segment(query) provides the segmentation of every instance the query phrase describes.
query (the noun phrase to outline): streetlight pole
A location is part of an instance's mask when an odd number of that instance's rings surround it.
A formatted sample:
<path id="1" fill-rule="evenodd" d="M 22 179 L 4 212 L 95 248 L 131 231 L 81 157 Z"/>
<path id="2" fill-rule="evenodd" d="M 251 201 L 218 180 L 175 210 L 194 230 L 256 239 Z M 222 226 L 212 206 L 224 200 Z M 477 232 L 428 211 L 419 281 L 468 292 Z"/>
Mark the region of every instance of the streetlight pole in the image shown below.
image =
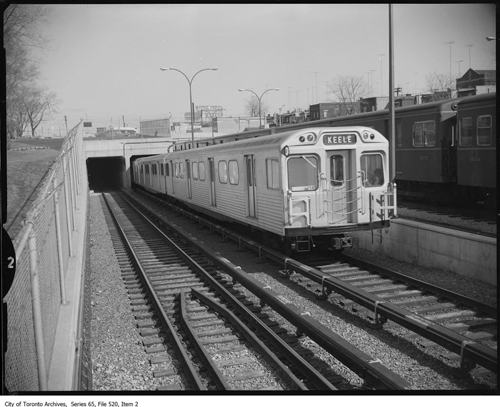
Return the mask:
<path id="1" fill-rule="evenodd" d="M 386 55 L 384 54 L 378 54 L 379 58 L 380 56 L 381 74 L 381 96 L 383 96 L 383 79 L 382 62 L 382 57 Z"/>
<path id="2" fill-rule="evenodd" d="M 174 68 L 160 68 L 161 71 L 165 71 L 170 70 L 177 71 L 183 75 L 186 79 L 187 80 L 189 85 L 190 105 L 191 126 L 192 142 L 192 148 L 194 148 L 194 112 L 192 100 L 192 83 L 197 74 L 203 71 L 210 70 L 216 71 L 219 68 L 205 68 L 200 70 L 193 75 L 191 79 L 188 78 L 185 73 L 178 69 Z"/>
<path id="3" fill-rule="evenodd" d="M 257 97 L 259 106 L 259 129 L 262 128 L 261 119 L 261 100 L 264 94 L 270 91 L 274 90 L 279 91 L 279 88 L 271 88 L 264 91 L 260 96 L 260 97 L 253 91 L 249 89 L 245 89 L 242 88 L 238 89 L 240 92 L 244 91 L 248 91 L 252 93 Z"/>

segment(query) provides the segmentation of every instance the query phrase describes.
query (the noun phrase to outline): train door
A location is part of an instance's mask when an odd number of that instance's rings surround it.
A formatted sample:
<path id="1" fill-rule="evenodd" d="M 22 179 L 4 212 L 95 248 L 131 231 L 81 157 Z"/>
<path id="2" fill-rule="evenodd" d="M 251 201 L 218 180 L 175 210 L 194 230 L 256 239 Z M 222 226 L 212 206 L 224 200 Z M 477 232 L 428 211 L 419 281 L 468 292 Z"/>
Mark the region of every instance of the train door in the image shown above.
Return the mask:
<path id="1" fill-rule="evenodd" d="M 254 155 L 245 155 L 246 166 L 247 174 L 247 179 L 248 201 L 248 216 L 252 217 L 256 217 L 256 187 L 255 164 L 255 160 Z"/>
<path id="2" fill-rule="evenodd" d="M 381 152 L 369 151 L 361 154 L 360 159 L 360 168 L 362 184 L 362 192 L 361 197 L 362 213 L 366 219 L 361 219 L 358 221 L 363 222 L 368 220 L 373 221 L 377 221 L 382 220 L 384 211 L 381 212 L 381 206 L 386 206 L 387 202 L 382 203 L 383 197 L 386 191 L 386 186 L 388 178 L 388 170 L 384 164 L 385 158 Z"/>
<path id="3" fill-rule="evenodd" d="M 185 161 L 186 167 L 187 183 L 188 191 L 188 198 L 191 199 L 192 199 L 192 188 L 191 171 L 190 160 L 186 159 Z"/>
<path id="4" fill-rule="evenodd" d="M 326 176 L 323 182 L 322 192 L 323 196 L 323 214 L 327 216 L 328 224 L 335 225 L 348 223 L 353 221 L 353 215 L 356 211 L 357 191 L 357 178 L 352 176 L 352 172 L 350 167 L 351 159 L 350 161 L 351 150 L 336 150 L 327 152 Z"/>
<path id="5" fill-rule="evenodd" d="M 168 190 L 167 186 L 168 184 L 169 170 L 169 166 L 167 162 L 164 162 L 164 181 L 165 193 L 168 194 Z"/>
<path id="6" fill-rule="evenodd" d="M 215 173 L 214 158 L 208 158 L 209 173 L 210 191 L 210 205 L 216 206 L 215 184 Z"/>
<path id="7" fill-rule="evenodd" d="M 170 162 L 171 175 L 170 178 L 172 185 L 172 194 L 175 194 L 175 186 L 174 175 L 175 177 L 174 164 L 172 160 Z"/>

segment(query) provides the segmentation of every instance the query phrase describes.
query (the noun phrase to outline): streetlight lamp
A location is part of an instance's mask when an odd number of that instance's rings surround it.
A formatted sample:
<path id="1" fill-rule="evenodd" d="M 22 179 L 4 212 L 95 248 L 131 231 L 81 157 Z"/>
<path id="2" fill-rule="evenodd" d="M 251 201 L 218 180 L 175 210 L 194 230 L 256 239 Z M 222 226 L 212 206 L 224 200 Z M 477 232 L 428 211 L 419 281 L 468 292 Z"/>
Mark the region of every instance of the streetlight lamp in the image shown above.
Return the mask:
<path id="1" fill-rule="evenodd" d="M 187 80 L 189 85 L 190 103 L 191 128 L 192 140 L 192 148 L 194 148 L 194 115 L 192 99 L 192 83 L 197 74 L 203 71 L 210 70 L 216 71 L 219 68 L 205 68 L 200 70 L 193 75 L 191 79 L 188 78 L 181 70 L 174 68 L 160 68 L 161 71 L 164 71 L 171 70 L 180 72 L 186 79 Z"/>
<path id="2" fill-rule="evenodd" d="M 261 119 L 261 100 L 264 94 L 272 90 L 279 91 L 279 88 L 271 88 L 264 91 L 260 96 L 260 97 L 253 91 L 249 89 L 245 89 L 239 88 L 241 89 L 237 89 L 241 92 L 244 91 L 248 91 L 252 93 L 257 97 L 259 105 L 259 129 L 262 128 Z"/>

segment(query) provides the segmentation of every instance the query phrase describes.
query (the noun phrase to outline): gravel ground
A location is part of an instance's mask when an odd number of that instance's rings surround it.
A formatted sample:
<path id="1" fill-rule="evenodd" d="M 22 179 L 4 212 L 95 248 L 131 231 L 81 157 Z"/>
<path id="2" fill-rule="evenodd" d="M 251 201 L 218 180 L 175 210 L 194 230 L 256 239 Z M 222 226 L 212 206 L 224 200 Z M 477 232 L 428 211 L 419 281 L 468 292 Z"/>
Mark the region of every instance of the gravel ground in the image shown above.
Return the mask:
<path id="1" fill-rule="evenodd" d="M 496 383 L 496 375 L 489 374 L 484 378 L 458 378 L 451 374 L 450 366 L 456 366 L 456 362 L 435 358 L 431 352 L 421 350 L 411 341 L 389 330 L 371 330 L 358 316 L 328 302 L 319 302 L 312 293 L 292 282 L 278 277 L 273 264 L 265 262 L 256 262 L 256 256 L 253 252 L 236 250 L 236 245 L 229 245 L 216 236 L 177 215 L 174 219 L 177 227 L 195 235 L 210 249 L 218 252 L 265 284 L 269 284 L 273 289 L 337 333 L 405 379 L 416 389 L 427 391 L 443 390 L 476 392 L 484 389 L 484 381 Z M 90 196 L 92 286 L 92 332 L 91 343 L 93 370 L 93 390 L 155 390 L 158 386 L 152 378 L 152 370 L 148 363 L 128 305 L 128 298 L 125 292 L 98 196 Z M 439 270 L 423 268 L 385 258 L 363 250 L 348 250 L 346 254 L 368 260 L 418 278 L 438 284 L 445 288 L 463 293 L 491 304 L 496 304 L 496 287 L 451 273 Z M 344 379 L 340 389 L 361 389 L 362 381 L 357 375 L 345 367 L 329 354 L 320 349 L 318 357 Z M 318 346 L 308 338 L 304 338 L 301 345 L 317 350 Z M 280 320 L 283 326 L 287 327 L 287 321 Z"/>

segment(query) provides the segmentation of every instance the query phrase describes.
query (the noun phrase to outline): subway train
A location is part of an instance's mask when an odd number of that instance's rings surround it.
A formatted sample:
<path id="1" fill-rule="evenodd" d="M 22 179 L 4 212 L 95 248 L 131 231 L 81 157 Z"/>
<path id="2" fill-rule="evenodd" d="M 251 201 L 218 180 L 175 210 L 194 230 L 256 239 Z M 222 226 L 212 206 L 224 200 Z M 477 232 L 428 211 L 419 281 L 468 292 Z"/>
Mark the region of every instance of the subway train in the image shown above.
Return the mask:
<path id="1" fill-rule="evenodd" d="M 422 199 L 430 202 L 474 204 L 482 203 L 493 209 L 496 208 L 496 92 L 479 95 L 395 108 L 396 170 L 396 180 L 398 195 Z M 197 141 L 198 146 L 209 145 L 250 138 L 308 127 L 323 127 L 353 125 L 366 126 L 375 129 L 388 138 L 389 131 L 388 110 L 379 111 L 319 120 L 224 136 Z M 191 148 L 191 142 L 176 143 L 175 149 L 182 150 Z"/>
<path id="2" fill-rule="evenodd" d="M 373 230 L 389 227 L 390 220 L 396 213 L 396 200 L 393 187 L 389 180 L 389 155 L 387 139 L 376 130 L 361 126 L 319 127 L 297 129 L 277 134 L 206 146 L 202 148 L 177 150 L 164 154 L 136 159 L 133 164 L 133 185 L 172 200 L 176 200 L 201 213 L 217 219 L 236 223 L 261 232 L 266 245 L 291 255 L 317 248 L 325 250 L 340 250 L 352 246 L 353 238 L 348 233 L 357 230 Z"/>

